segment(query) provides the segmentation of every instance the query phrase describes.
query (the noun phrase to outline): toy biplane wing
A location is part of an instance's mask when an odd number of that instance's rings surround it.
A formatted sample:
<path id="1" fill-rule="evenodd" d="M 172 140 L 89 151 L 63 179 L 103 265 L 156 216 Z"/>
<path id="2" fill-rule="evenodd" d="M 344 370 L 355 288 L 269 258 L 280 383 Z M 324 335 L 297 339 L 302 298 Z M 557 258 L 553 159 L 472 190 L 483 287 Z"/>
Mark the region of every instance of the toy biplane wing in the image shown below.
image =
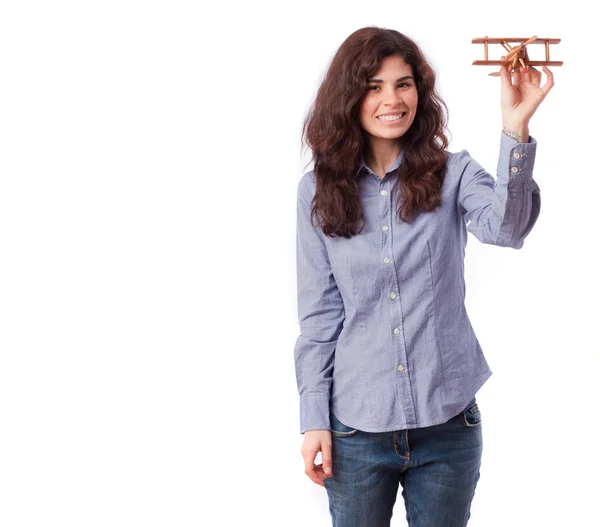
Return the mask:
<path id="1" fill-rule="evenodd" d="M 535 66 L 563 66 L 563 61 L 550 61 L 550 45 L 558 44 L 561 40 L 557 38 L 539 38 L 536 36 L 529 38 L 491 38 L 486 36 L 482 38 L 473 38 L 472 44 L 484 44 L 484 60 L 477 60 L 473 61 L 473 65 L 479 65 L 500 66 L 510 64 L 510 71 L 513 72 L 518 63 L 524 67 L 528 65 Z M 533 60 L 529 58 L 526 46 L 530 44 L 545 44 L 545 60 Z M 507 52 L 504 59 L 490 60 L 488 54 L 488 44 L 500 44 Z M 497 71 L 489 74 L 491 76 L 499 76 L 501 72 Z M 508 43 L 518 43 L 518 45 L 512 46 Z"/>

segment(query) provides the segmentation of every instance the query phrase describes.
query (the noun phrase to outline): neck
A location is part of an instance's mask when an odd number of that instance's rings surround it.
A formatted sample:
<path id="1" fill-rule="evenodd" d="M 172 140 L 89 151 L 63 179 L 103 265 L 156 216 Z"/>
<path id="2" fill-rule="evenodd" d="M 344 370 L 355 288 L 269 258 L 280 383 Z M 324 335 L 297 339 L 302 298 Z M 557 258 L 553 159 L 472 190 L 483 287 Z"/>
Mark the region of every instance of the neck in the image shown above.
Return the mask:
<path id="1" fill-rule="evenodd" d="M 397 140 L 385 140 L 383 141 L 371 141 L 369 147 L 365 153 L 365 162 L 369 167 L 374 172 L 382 178 L 393 164 L 396 160 L 401 151 L 401 147 Z"/>

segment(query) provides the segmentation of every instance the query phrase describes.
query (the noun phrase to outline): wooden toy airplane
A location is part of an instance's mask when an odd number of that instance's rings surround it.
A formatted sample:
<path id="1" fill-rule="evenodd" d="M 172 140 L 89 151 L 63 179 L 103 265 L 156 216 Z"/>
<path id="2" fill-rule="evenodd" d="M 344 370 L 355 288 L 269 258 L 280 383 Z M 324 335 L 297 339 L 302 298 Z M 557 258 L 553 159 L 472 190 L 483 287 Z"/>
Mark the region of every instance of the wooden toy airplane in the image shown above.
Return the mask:
<path id="1" fill-rule="evenodd" d="M 486 36 L 482 38 L 473 38 L 472 44 L 484 44 L 484 60 L 477 60 L 473 61 L 473 65 L 491 65 L 502 66 L 510 63 L 510 72 L 513 73 L 518 62 L 523 68 L 529 65 L 534 66 L 563 66 L 563 61 L 550 61 L 550 45 L 559 43 L 561 39 L 555 38 L 538 38 L 536 35 L 528 39 L 524 38 L 491 38 Z M 530 44 L 545 44 L 545 60 L 531 60 L 528 55 L 526 46 Z M 501 44 L 508 53 L 503 60 L 488 60 L 488 44 Z M 500 71 L 489 73 L 490 76 L 500 76 Z M 515 43 L 521 43 L 515 46 L 510 46 L 508 42 Z"/>

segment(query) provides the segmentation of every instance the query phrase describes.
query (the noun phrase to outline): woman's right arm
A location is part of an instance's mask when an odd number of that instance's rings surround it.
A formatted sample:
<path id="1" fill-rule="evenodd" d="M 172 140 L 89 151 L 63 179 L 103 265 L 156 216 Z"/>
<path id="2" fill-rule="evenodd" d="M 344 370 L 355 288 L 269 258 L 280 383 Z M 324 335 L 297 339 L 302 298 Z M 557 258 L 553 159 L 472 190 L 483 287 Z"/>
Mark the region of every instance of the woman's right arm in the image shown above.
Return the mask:
<path id="1" fill-rule="evenodd" d="M 300 399 L 300 423 L 301 433 L 310 430 L 329 430 L 329 406 L 335 350 L 338 337 L 342 329 L 345 313 L 343 301 L 332 272 L 325 243 L 324 234 L 319 226 L 313 227 L 311 223 L 310 212 L 315 186 L 314 173 L 308 172 L 300 181 L 298 186 L 296 251 L 298 316 L 300 329 L 300 334 L 297 339 L 294 352 L 297 382 Z"/>
<path id="2" fill-rule="evenodd" d="M 297 382 L 300 399 L 300 429 L 304 436 L 304 442 L 301 449 L 305 464 L 305 472 L 314 483 L 324 486 L 323 480 L 332 475 L 330 422 L 329 417 L 330 392 L 332 380 L 335 347 L 345 319 L 344 304 L 334 279 L 328 256 L 323 233 L 319 226 L 312 226 L 310 212 L 316 184 L 313 173 L 309 172 L 299 181 L 297 197 L 297 227 L 296 246 L 298 315 L 300 330 L 294 351 Z M 322 454 L 322 464 L 316 466 L 314 462 L 319 450 Z"/>

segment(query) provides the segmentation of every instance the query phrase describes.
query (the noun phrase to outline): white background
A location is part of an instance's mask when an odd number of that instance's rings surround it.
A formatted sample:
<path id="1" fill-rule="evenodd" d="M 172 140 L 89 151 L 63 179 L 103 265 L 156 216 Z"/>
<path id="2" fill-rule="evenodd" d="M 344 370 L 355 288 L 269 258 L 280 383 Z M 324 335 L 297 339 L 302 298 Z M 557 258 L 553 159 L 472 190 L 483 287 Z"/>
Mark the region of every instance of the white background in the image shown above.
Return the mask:
<path id="1" fill-rule="evenodd" d="M 597 526 L 599 385 L 598 170 L 598 86 L 596 20 L 581 2 L 363 2 L 203 2 L 122 0 L 98 2 L 2 2 L 0 17 L 0 522 L 1 526 L 330 526 L 326 492 L 304 476 L 293 351 L 297 334 L 295 256 L 296 189 L 310 156 L 300 150 L 301 122 L 333 54 L 350 33 L 369 24 L 397 29 L 417 41 L 438 73 L 438 87 L 450 110 L 451 152 L 464 149 L 495 175 L 501 126 L 498 79 L 486 75 L 493 69 L 470 65 L 484 53 L 470 39 L 484 36 L 561 37 L 550 56 L 566 63 L 554 71 L 556 84 L 529 125 L 538 144 L 534 177 L 542 190 L 541 217 L 520 251 L 483 245 L 469 234 L 466 263 L 468 312 L 494 374 L 478 394 L 484 430 L 484 458 L 469 527 Z M 399 494 L 391 525 L 405 526 L 403 501 Z"/>

